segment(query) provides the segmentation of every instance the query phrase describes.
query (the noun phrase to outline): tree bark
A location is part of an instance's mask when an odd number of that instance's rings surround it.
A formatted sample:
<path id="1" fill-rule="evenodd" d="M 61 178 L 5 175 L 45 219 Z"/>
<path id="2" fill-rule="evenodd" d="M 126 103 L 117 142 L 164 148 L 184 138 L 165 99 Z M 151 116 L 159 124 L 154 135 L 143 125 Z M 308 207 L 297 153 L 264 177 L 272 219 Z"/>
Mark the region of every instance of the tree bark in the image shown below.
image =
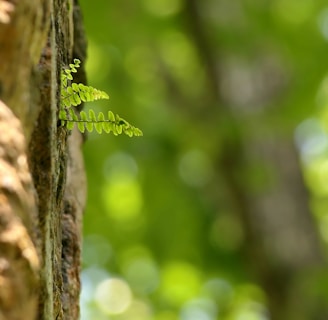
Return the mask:
<path id="1" fill-rule="evenodd" d="M 71 1 L 53 0 L 23 1 L 10 1 L 0 0 L 0 173 L 0 319 L 79 319 L 79 313 L 81 226 L 81 219 L 85 201 L 85 178 L 81 148 L 83 138 L 77 130 L 70 135 L 65 128 L 59 127 L 57 117 L 60 100 L 60 71 L 74 58 L 85 60 L 85 42 L 78 4 Z M 79 75 L 81 82 L 86 82 L 83 70 Z"/>

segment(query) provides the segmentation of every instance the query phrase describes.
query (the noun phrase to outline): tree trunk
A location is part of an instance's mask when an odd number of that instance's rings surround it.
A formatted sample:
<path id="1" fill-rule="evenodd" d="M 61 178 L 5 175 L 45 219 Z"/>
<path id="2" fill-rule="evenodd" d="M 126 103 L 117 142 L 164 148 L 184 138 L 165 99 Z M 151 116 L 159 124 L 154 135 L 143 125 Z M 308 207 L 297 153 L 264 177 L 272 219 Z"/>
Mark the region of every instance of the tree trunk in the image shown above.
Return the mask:
<path id="1" fill-rule="evenodd" d="M 237 211 L 244 228 L 245 238 L 244 250 L 247 260 L 245 264 L 266 294 L 271 320 L 296 320 L 315 319 L 314 312 L 326 317 L 327 310 L 320 305 L 320 301 L 315 300 L 300 283 L 301 278 L 309 277 L 314 269 L 325 267 L 320 241 L 314 220 L 308 206 L 308 196 L 302 178 L 301 171 L 292 141 L 292 134 L 284 135 L 271 128 L 264 113 L 252 121 L 252 126 L 260 128 L 256 137 L 244 137 L 241 127 L 241 123 L 249 121 L 247 117 L 232 111 L 222 96 L 220 80 L 224 78 L 224 70 L 219 70 L 217 52 L 212 47 L 206 33 L 205 22 L 201 14 L 201 4 L 195 0 L 185 1 L 185 14 L 189 22 L 188 26 L 204 65 L 208 82 L 207 103 L 208 110 L 202 110 L 210 115 L 212 119 L 206 118 L 207 126 L 222 126 L 221 144 L 216 163 L 217 175 L 222 178 L 226 193 L 226 200 L 231 211 Z M 249 169 L 255 166 L 261 171 L 262 181 L 260 190 L 252 190 L 246 179 Z M 289 132 L 293 132 L 293 128 L 289 128 Z M 240 88 L 234 88 L 237 92 Z"/>
<path id="2" fill-rule="evenodd" d="M 57 116 L 60 100 L 60 71 L 74 58 L 85 60 L 85 43 L 79 8 L 76 2 L 62 0 L 14 1 L 0 0 L 0 177 L 0 320 L 21 319 L 79 319 L 79 283 L 81 235 L 81 219 L 85 201 L 85 179 L 82 156 L 80 149 L 83 139 L 80 133 L 76 131 L 69 135 L 66 129 L 58 126 Z M 82 70 L 79 75 L 81 82 L 85 82 L 85 76 Z"/>

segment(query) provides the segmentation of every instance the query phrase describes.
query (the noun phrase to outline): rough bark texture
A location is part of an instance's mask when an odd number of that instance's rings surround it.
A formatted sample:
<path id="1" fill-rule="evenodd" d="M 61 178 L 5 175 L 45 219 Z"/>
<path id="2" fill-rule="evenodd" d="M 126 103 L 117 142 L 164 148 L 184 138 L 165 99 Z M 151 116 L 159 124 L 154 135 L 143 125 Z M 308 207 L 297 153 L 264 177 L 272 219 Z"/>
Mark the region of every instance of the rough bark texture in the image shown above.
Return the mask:
<path id="1" fill-rule="evenodd" d="M 32 320 L 36 314 L 39 264 L 39 260 L 35 246 L 32 241 L 33 233 L 31 225 L 31 218 L 36 219 L 36 205 L 34 200 L 34 196 L 32 180 L 28 169 L 27 162 L 25 139 L 21 127 L 20 122 L 6 105 L 0 101 L 0 319 L 24 319 L 28 313 Z"/>
<path id="2" fill-rule="evenodd" d="M 72 1 L 52 0 L 29 1 L 25 0 L 12 2 L 0 0 L 0 174 L 0 320 L 5 319 L 79 319 L 79 299 L 80 284 L 79 280 L 81 236 L 81 220 L 85 199 L 85 181 L 83 161 L 80 149 L 83 140 L 80 132 L 74 132 L 71 136 L 63 127 L 58 127 L 57 116 L 59 103 L 60 73 L 63 66 L 68 64 L 74 56 L 85 60 L 85 42 L 78 5 Z M 80 76 L 85 83 L 85 76 L 83 71 Z"/>

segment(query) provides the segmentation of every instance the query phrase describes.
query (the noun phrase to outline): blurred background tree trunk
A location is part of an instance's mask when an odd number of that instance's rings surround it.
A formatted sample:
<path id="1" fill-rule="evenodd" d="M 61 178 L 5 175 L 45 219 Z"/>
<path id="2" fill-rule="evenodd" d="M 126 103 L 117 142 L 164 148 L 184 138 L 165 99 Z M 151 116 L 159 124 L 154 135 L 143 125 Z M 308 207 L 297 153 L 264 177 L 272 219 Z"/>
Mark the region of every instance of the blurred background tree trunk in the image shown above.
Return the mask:
<path id="1" fill-rule="evenodd" d="M 6 1 L 0 0 L 0 196 L 0 298 L 0 320 L 16 319 L 79 319 L 79 313 L 81 226 L 81 218 L 85 200 L 85 183 L 83 162 L 80 148 L 83 140 L 80 134 L 74 131 L 70 137 L 66 130 L 58 126 L 57 113 L 60 100 L 60 72 L 73 58 L 85 59 L 85 42 L 78 4 L 71 1 L 52 0 L 26 1 Z M 79 75 L 79 80 L 85 82 L 83 70 Z"/>
<path id="2" fill-rule="evenodd" d="M 294 126 L 286 127 L 279 132 L 268 120 L 271 109 L 264 109 L 254 117 L 249 117 L 249 111 L 233 110 L 233 97 L 226 98 L 222 91 L 229 75 L 220 59 L 220 51 L 214 50 L 210 43 L 208 30 L 201 14 L 203 6 L 196 0 L 185 1 L 185 13 L 188 23 L 188 28 L 206 70 L 207 86 L 204 108 L 201 112 L 203 121 L 211 121 L 206 115 L 216 114 L 221 128 L 221 146 L 217 155 L 217 177 L 223 181 L 226 194 L 224 200 L 239 217 L 242 223 L 245 235 L 244 249 L 246 262 L 245 266 L 266 292 L 271 320 L 291 320 L 322 319 L 328 315 L 328 309 L 321 310 L 321 314 L 314 314 L 313 310 L 319 310 L 321 302 L 308 295 L 307 289 L 299 287 L 304 275 L 310 276 L 313 271 L 325 265 L 317 228 L 312 214 L 309 209 L 309 199 L 302 176 L 299 160 L 294 143 Z M 253 86 L 247 83 L 232 83 L 232 94 L 236 99 L 245 86 Z M 263 92 L 254 90 L 254 97 L 249 97 L 254 103 Z M 270 91 L 270 78 L 261 89 Z M 254 181 L 258 180 L 258 185 L 254 185 Z M 297 301 L 308 301 L 301 304 Z"/>

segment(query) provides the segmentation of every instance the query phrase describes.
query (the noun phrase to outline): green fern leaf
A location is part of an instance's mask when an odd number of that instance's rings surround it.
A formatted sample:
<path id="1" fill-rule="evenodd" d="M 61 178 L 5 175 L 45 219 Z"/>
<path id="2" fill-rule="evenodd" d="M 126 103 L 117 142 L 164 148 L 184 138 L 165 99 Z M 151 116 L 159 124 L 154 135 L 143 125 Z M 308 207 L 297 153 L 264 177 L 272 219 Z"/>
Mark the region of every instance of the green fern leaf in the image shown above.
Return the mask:
<path id="1" fill-rule="evenodd" d="M 88 87 L 84 85 L 81 83 L 78 84 L 79 90 L 84 91 L 86 91 L 86 89 L 84 88 Z"/>
<path id="2" fill-rule="evenodd" d="M 104 114 L 101 112 L 100 113 L 99 111 L 98 116 L 97 118 L 99 122 L 104 122 L 105 120 Z"/>
<path id="3" fill-rule="evenodd" d="M 73 130 L 75 123 L 75 122 L 70 120 L 66 122 L 66 125 L 67 129 L 72 130 Z"/>
<path id="4" fill-rule="evenodd" d="M 83 102 L 87 102 L 88 101 L 86 97 L 84 92 L 82 91 L 79 92 L 80 97 Z"/>
<path id="5" fill-rule="evenodd" d="M 73 95 L 69 96 L 68 98 L 70 102 L 70 106 L 77 106 L 76 102 Z"/>
<path id="6" fill-rule="evenodd" d="M 84 122 L 78 122 L 77 125 L 80 132 L 83 133 L 85 132 L 85 127 Z"/>
<path id="7" fill-rule="evenodd" d="M 78 84 L 74 83 L 72 83 L 71 87 L 73 91 L 78 92 L 80 91 Z"/>
<path id="8" fill-rule="evenodd" d="M 135 136 L 143 136 L 143 133 L 139 128 L 133 127 L 133 132 Z"/>
<path id="9" fill-rule="evenodd" d="M 79 66 L 81 62 L 79 59 L 76 58 L 73 60 L 75 67 L 79 67 Z"/>
<path id="10" fill-rule="evenodd" d="M 126 128 L 128 129 L 124 130 L 124 133 L 130 137 L 134 136 L 133 135 L 133 132 L 131 128 Z"/>
<path id="11" fill-rule="evenodd" d="M 61 83 L 63 87 L 67 87 L 68 83 L 67 77 L 62 77 L 61 79 Z"/>
<path id="12" fill-rule="evenodd" d="M 81 104 L 81 100 L 78 94 L 76 93 L 73 94 L 74 101 L 75 99 L 76 106 Z"/>
<path id="13" fill-rule="evenodd" d="M 95 128 L 98 133 L 101 134 L 102 132 L 102 123 L 98 122 L 94 123 Z"/>
<path id="14" fill-rule="evenodd" d="M 106 133 L 110 133 L 111 129 L 110 123 L 107 121 L 106 121 L 102 123 L 102 127 L 103 129 Z"/>
<path id="15" fill-rule="evenodd" d="M 81 111 L 80 113 L 80 117 L 82 121 L 87 122 L 87 115 L 85 111 Z"/>
<path id="16" fill-rule="evenodd" d="M 67 108 L 71 107 L 71 103 L 70 98 L 66 98 L 62 100 L 62 101 Z"/>
<path id="17" fill-rule="evenodd" d="M 118 136 L 117 128 L 116 124 L 113 124 L 112 126 L 113 130 L 112 130 L 114 135 L 117 136 Z"/>
<path id="18" fill-rule="evenodd" d="M 61 125 L 65 126 L 70 130 L 72 130 L 76 122 L 79 131 L 84 132 L 87 130 L 92 133 L 94 127 L 99 134 L 105 131 L 106 133 L 113 132 L 114 135 L 118 135 L 124 133 L 129 136 L 138 136 L 142 135 L 142 131 L 139 129 L 132 126 L 125 120 L 121 118 L 118 114 L 114 115 L 113 111 L 108 111 L 108 116 L 107 120 L 105 116 L 101 111 L 96 115 L 92 109 L 89 110 L 88 115 L 85 111 L 81 111 L 78 116 L 72 106 L 77 106 L 84 102 L 89 102 L 100 99 L 108 99 L 109 97 L 107 93 L 92 87 L 79 83 L 70 82 L 74 79 L 72 73 L 76 73 L 81 63 L 79 59 L 74 59 L 73 63 L 69 64 L 69 68 L 64 69 L 61 74 L 61 101 L 60 105 L 59 118 L 61 121 Z"/>
<path id="19" fill-rule="evenodd" d="M 116 132 L 119 134 L 121 134 L 123 130 L 122 126 L 118 124 L 115 125 L 116 129 Z"/>
<path id="20" fill-rule="evenodd" d="M 92 98 L 91 94 L 89 92 L 85 91 L 84 93 L 87 100 L 88 101 L 93 101 Z"/>
<path id="21" fill-rule="evenodd" d="M 69 119 L 74 121 L 77 122 L 79 120 L 76 114 L 73 109 L 69 109 L 69 114 L 71 118 Z"/>
<path id="22" fill-rule="evenodd" d="M 71 64 L 69 64 L 71 72 L 77 73 L 75 72 L 77 72 L 77 68 L 76 70 L 75 65 Z"/>
<path id="23" fill-rule="evenodd" d="M 69 94 L 67 95 L 72 95 L 74 92 L 73 88 L 70 86 L 69 85 L 66 89 L 66 92 Z"/>
<path id="24" fill-rule="evenodd" d="M 94 123 L 90 122 L 86 122 L 85 124 L 88 131 L 89 132 L 93 132 Z"/>
<path id="25" fill-rule="evenodd" d="M 96 118 L 95 113 L 91 108 L 89 111 L 89 119 L 93 122 L 95 123 L 97 121 Z"/>
<path id="26" fill-rule="evenodd" d="M 109 111 L 108 114 L 108 118 L 110 122 L 114 124 L 115 123 L 116 123 L 115 117 L 113 113 L 114 112 Z"/>
<path id="27" fill-rule="evenodd" d="M 108 111 L 108 117 L 109 121 L 114 122 L 115 122 L 115 117 L 113 112 L 112 111 Z"/>
<path id="28" fill-rule="evenodd" d="M 59 112 L 59 119 L 64 120 L 66 120 L 67 117 L 66 112 L 64 109 L 61 109 Z"/>

